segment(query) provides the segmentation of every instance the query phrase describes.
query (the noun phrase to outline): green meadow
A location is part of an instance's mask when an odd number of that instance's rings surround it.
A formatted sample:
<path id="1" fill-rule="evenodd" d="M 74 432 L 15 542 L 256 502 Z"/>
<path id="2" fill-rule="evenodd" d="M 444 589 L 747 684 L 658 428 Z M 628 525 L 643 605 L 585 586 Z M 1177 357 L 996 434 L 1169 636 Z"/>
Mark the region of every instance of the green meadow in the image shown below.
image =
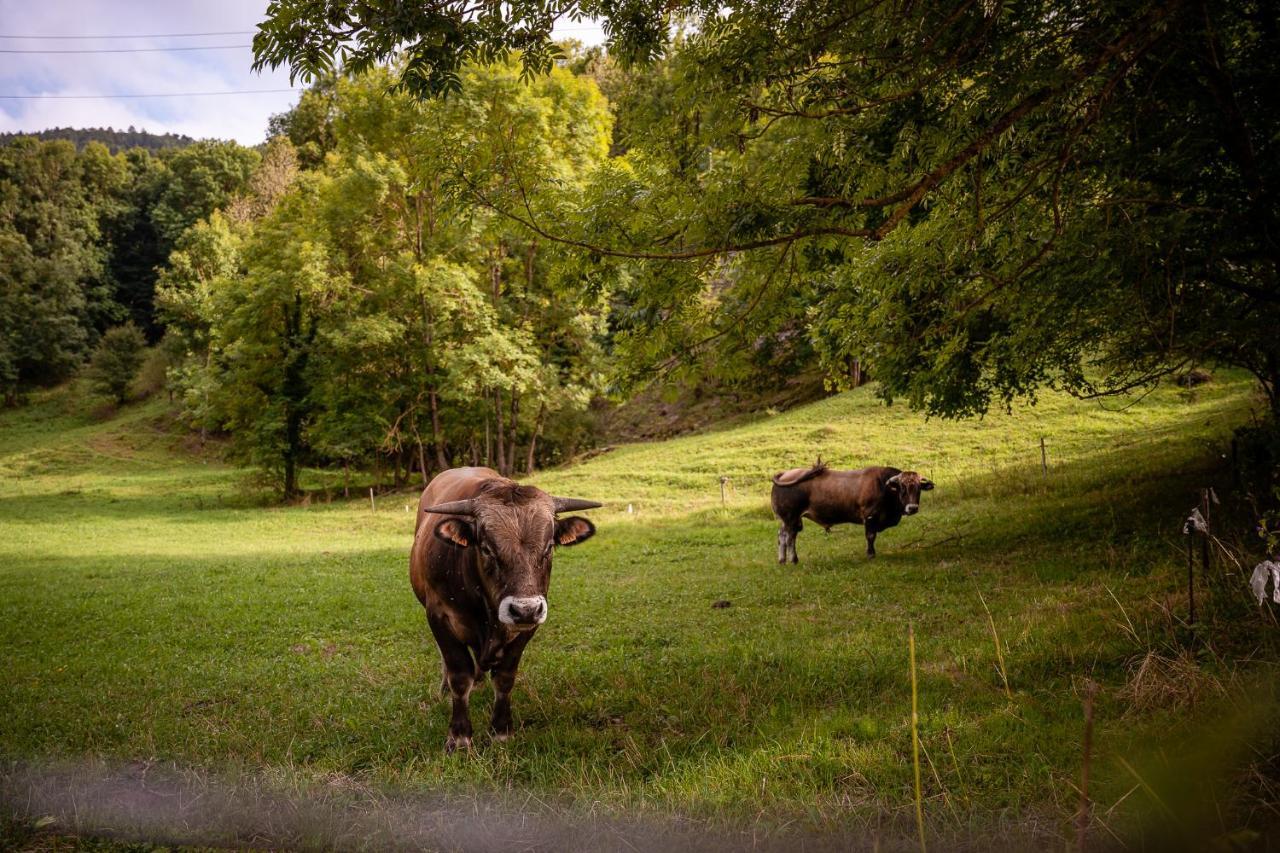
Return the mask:
<path id="1" fill-rule="evenodd" d="M 676 816 L 716 829 L 837 834 L 916 832 L 908 629 L 916 638 L 922 810 L 929 839 L 1028 835 L 1058 849 L 1073 836 L 1082 766 L 1085 698 L 1096 689 L 1091 760 L 1092 838 L 1157 838 L 1162 831 L 1226 836 L 1258 819 L 1260 790 L 1249 744 L 1275 705 L 1275 651 L 1229 560 L 1197 588 L 1200 626 L 1187 626 L 1184 516 L 1204 485 L 1222 486 L 1230 431 L 1250 417 L 1252 387 L 1247 377 L 1222 374 L 1194 392 L 1165 386 L 1141 400 L 1096 404 L 1046 392 L 1035 405 L 968 421 L 927 420 L 901 406 L 884 407 L 868 387 L 727 428 L 660 442 L 621 446 L 529 480 L 553 493 L 601 500 L 595 539 L 556 556 L 548 619 L 525 656 L 514 698 L 517 737 L 498 745 L 481 733 L 492 694 L 486 686 L 473 697 L 476 750 L 445 756 L 446 701 L 439 696 L 439 658 L 406 577 L 417 490 L 343 500 L 319 471 L 303 479 L 311 497 L 300 505 L 274 506 L 251 478 L 180 436 L 159 400 L 135 405 L 102 422 L 77 412 L 77 394 L 62 388 L 0 418 L 0 757 L 12 761 L 165 761 L 222 775 L 248 774 L 298 789 L 345 780 L 380 791 L 529 796 L 598 814 Z M 936 482 L 917 515 L 879 537 L 877 559 L 865 559 L 861 527 L 804 528 L 797 566 L 776 564 L 776 525 L 768 508 L 768 477 L 819 456 L 839 468 L 881 463 L 916 469 Z"/>

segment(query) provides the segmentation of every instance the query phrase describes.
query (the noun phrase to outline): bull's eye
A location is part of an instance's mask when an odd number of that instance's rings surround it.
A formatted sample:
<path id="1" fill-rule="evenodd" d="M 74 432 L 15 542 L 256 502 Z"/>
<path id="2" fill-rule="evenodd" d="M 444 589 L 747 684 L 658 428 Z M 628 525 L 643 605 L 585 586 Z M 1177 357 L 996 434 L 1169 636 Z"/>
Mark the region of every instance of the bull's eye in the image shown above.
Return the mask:
<path id="1" fill-rule="evenodd" d="M 543 553 L 543 557 L 545 558 L 550 556 L 553 550 L 555 544 L 553 539 L 553 541 L 549 542 L 545 548 Z"/>

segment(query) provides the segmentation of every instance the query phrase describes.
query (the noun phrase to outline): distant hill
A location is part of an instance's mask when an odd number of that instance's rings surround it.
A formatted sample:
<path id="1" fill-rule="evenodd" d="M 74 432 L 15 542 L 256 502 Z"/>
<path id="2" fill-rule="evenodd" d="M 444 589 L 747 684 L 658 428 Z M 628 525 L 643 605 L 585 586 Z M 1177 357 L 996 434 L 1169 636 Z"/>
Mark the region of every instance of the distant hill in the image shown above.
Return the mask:
<path id="1" fill-rule="evenodd" d="M 103 143 L 113 152 L 139 147 L 151 151 L 188 146 L 197 140 L 191 137 L 177 134 L 156 134 L 138 130 L 131 126 L 126 130 L 116 130 L 112 128 L 56 128 L 35 132 L 0 133 L 0 144 L 19 137 L 29 136 L 44 140 L 66 139 L 73 142 L 78 149 L 91 141 Z"/>

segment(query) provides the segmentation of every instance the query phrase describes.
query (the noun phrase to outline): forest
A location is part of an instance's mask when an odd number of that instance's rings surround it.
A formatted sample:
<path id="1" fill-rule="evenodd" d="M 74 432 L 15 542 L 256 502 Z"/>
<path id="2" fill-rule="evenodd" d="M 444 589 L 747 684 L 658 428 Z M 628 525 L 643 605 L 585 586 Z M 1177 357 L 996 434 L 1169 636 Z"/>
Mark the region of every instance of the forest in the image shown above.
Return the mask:
<path id="1" fill-rule="evenodd" d="M 29 133 L 15 132 L 0 133 L 0 144 L 14 141 L 21 136 L 27 136 L 44 141 L 63 139 L 70 141 L 79 149 L 91 142 L 98 142 L 106 146 L 111 153 L 140 148 L 154 153 L 165 149 L 178 148 L 194 143 L 196 139 L 183 134 L 167 133 L 155 134 L 131 126 L 124 130 L 117 130 L 111 127 L 97 128 L 58 127 Z"/>
<path id="2" fill-rule="evenodd" d="M 272 119 L 269 142 L 252 149 L 212 140 L 151 152 L 17 138 L 4 144 L 0 178 L 5 255 L 0 372 L 6 403 L 78 372 L 108 328 L 132 323 L 156 349 L 149 370 L 179 400 L 191 428 L 230 437 L 237 457 L 266 471 L 284 497 L 297 495 L 299 466 L 386 471 L 396 483 L 458 462 L 487 460 L 507 473 L 567 459 L 600 439 L 596 412 L 650 384 L 762 389 L 779 375 L 817 374 L 835 391 L 875 377 L 881 395 L 943 417 L 975 416 L 1054 387 L 1087 398 L 1137 391 L 1201 364 L 1240 367 L 1256 376 L 1274 422 L 1280 409 L 1271 122 L 1264 93 L 1274 76 L 1273 13 L 1243 2 L 1204 17 L 1190 7 L 1081 10 L 1035 26 L 1036 8 L 866 12 L 867 29 L 807 30 L 796 15 L 775 22 L 744 8 L 663 40 L 635 21 L 619 25 L 610 50 L 515 36 L 539 21 L 537 8 L 517 5 L 507 23 L 435 53 L 395 48 L 351 5 L 349 26 L 372 36 L 334 72 L 332 31 L 300 1 L 281 3 L 256 39 L 260 64 L 287 64 L 312 83 L 298 106 Z M 883 55 L 866 68 L 832 59 L 883 44 Z M 882 36 L 896 26 L 936 35 L 911 41 Z M 430 15 L 405 27 L 440 26 Z"/>
<path id="3" fill-rule="evenodd" d="M 127 323 L 136 345 L 153 344 L 151 372 L 179 403 L 192 429 L 229 436 L 239 457 L 270 472 L 285 497 L 297 494 L 299 466 L 387 467 L 392 481 L 464 460 L 489 460 L 502 471 L 524 470 L 588 445 L 583 413 L 603 392 L 609 292 L 571 281 L 563 251 L 471 202 L 457 187 L 456 170 L 490 174 L 493 191 L 503 191 L 503 176 L 517 172 L 553 178 L 561 196 L 575 191 L 608 154 L 613 118 L 591 78 L 560 69 L 528 87 L 512 65 L 470 69 L 469 96 L 430 106 L 384 95 L 390 76 L 374 72 L 313 87 L 293 113 L 277 117 L 277 135 L 259 150 L 206 141 L 153 155 L 139 148 L 113 155 L 95 141 L 78 151 L 67 141 L 18 140 L 3 147 L 7 257 L 3 372 L 6 398 L 12 406 L 25 389 L 62 381 L 112 347 L 111 330 Z M 535 205 L 558 204 L 549 188 L 530 198 Z"/>

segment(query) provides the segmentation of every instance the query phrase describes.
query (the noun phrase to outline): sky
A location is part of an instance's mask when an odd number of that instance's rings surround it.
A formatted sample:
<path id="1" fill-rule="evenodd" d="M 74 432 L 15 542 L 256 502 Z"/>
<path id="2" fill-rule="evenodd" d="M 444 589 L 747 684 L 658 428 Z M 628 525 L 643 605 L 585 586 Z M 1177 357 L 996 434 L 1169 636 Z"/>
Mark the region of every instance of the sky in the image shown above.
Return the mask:
<path id="1" fill-rule="evenodd" d="M 43 0 L 0 0 L 0 54 L 0 131 L 38 131 L 55 127 L 111 127 L 183 134 L 198 138 L 231 138 L 249 146 L 264 141 L 269 116 L 288 110 L 298 100 L 298 91 L 199 96 L 188 93 L 291 89 L 287 69 L 257 73 L 250 70 L 252 32 L 263 17 L 269 0 Z M 592 45 L 604 41 L 598 24 L 563 22 L 554 32 Z M 50 95 L 156 95 L 183 92 L 182 97 L 52 99 Z M 113 53 L 14 53 L 10 51 L 52 51 L 141 48 L 149 52 Z M 233 46 L 226 49 L 174 51 L 170 48 L 208 45 Z M 228 33 L 195 37 L 173 36 L 188 33 Z M 14 36 L 58 36 L 62 38 L 18 38 Z M 5 98 L 16 95 L 42 97 L 21 99 Z"/>

